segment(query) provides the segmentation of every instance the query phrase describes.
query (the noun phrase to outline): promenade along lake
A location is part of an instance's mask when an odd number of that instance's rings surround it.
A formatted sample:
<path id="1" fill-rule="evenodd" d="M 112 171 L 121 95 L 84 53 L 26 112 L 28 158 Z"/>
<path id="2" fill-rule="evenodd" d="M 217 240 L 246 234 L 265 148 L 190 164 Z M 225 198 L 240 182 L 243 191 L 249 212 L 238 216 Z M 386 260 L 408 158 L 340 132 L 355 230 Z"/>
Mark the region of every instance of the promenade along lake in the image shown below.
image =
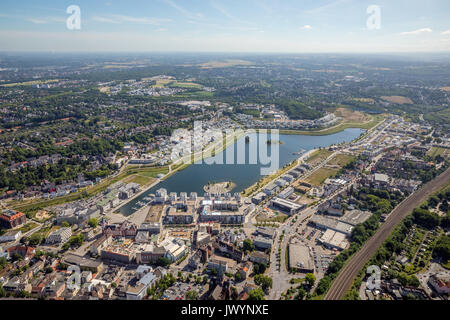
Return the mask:
<path id="1" fill-rule="evenodd" d="M 271 152 L 276 141 L 272 144 L 267 144 L 267 140 L 272 139 L 270 134 L 265 135 L 261 134 L 252 134 L 249 143 L 245 144 L 246 158 L 246 164 L 236 164 L 238 161 L 231 161 L 235 164 L 224 164 L 230 161 L 226 159 L 226 150 L 215 156 L 219 157 L 223 157 L 223 164 L 217 164 L 209 165 L 204 162 L 200 164 L 192 164 L 187 168 L 171 176 L 154 187 L 148 190 L 138 197 L 121 208 L 120 212 L 125 215 L 131 215 L 136 211 L 132 208 L 139 208 L 138 202 L 144 202 L 143 199 L 154 193 L 161 188 L 167 189 L 168 193 L 173 192 L 188 192 L 197 192 L 200 197 L 204 194 L 203 187 L 210 182 L 216 182 L 231 181 L 235 184 L 235 188 L 231 192 L 241 192 L 255 183 L 262 177 L 261 172 L 261 167 L 267 168 L 271 165 L 261 165 L 258 158 L 258 164 L 249 164 L 249 157 L 248 155 L 251 143 L 255 142 L 259 151 L 259 139 L 266 139 L 261 145 L 267 148 L 268 158 L 273 159 Z M 280 140 L 277 146 L 279 149 L 279 166 L 280 168 L 300 157 L 299 151 L 307 151 L 321 147 L 325 147 L 344 142 L 349 142 L 359 137 L 366 130 L 351 128 L 335 134 L 322 136 L 296 135 L 280 135 L 276 140 Z M 234 148 L 235 160 L 237 157 L 237 142 L 227 148 Z"/>

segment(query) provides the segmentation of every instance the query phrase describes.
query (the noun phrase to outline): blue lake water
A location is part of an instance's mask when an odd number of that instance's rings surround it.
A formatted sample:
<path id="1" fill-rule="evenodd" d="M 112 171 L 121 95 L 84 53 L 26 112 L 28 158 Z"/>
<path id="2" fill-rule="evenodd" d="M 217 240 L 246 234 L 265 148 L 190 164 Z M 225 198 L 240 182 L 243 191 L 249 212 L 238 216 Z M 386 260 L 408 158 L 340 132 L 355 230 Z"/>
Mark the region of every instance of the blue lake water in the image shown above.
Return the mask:
<path id="1" fill-rule="evenodd" d="M 194 164 L 163 181 L 156 186 L 148 190 L 140 196 L 121 208 L 120 212 L 125 215 L 129 215 L 134 213 L 133 208 L 138 207 L 137 202 L 141 201 L 150 194 L 154 194 L 159 188 L 165 188 L 169 192 L 188 192 L 196 192 L 201 196 L 204 192 L 203 188 L 210 182 L 216 182 L 231 181 L 235 184 L 235 188 L 231 192 L 241 192 L 255 183 L 262 177 L 261 172 L 261 167 L 269 167 L 269 165 L 253 164 L 249 164 L 249 159 L 248 154 L 252 141 L 264 140 L 263 146 L 267 147 L 267 152 L 270 159 L 273 146 L 266 143 L 272 136 L 266 135 L 255 134 L 251 136 L 251 142 L 245 145 L 246 157 L 246 164 L 215 164 L 212 165 L 204 163 L 200 164 Z M 279 135 L 278 139 L 281 143 L 277 146 L 279 149 L 279 166 L 280 168 L 300 157 L 300 154 L 294 154 L 302 150 L 307 151 L 321 147 L 325 147 L 344 142 L 349 142 L 359 137 L 366 130 L 350 128 L 335 134 L 323 136 L 293 135 Z M 230 145 L 227 149 L 234 148 L 235 160 L 237 156 L 237 141 L 234 145 Z M 226 150 L 216 156 L 224 158 L 223 163 L 227 163 L 226 154 Z M 259 153 L 259 142 L 257 149 Z M 238 161 L 230 161 L 234 163 Z"/>

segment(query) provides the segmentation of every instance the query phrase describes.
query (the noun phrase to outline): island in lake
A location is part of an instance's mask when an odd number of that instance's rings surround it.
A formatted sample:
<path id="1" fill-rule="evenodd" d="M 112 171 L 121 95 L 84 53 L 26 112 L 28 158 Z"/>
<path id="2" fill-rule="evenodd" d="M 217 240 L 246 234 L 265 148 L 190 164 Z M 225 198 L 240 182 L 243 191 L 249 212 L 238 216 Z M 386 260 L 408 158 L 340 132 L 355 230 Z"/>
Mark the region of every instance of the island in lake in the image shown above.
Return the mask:
<path id="1" fill-rule="evenodd" d="M 277 140 L 273 140 L 269 139 L 267 142 L 267 145 L 273 145 L 277 144 L 281 145 L 284 143 L 281 141 Z"/>
<path id="2" fill-rule="evenodd" d="M 204 191 L 211 194 L 224 194 L 228 193 L 236 187 L 236 184 L 230 181 L 226 181 L 226 182 L 213 183 L 209 183 L 205 186 L 204 187 Z"/>

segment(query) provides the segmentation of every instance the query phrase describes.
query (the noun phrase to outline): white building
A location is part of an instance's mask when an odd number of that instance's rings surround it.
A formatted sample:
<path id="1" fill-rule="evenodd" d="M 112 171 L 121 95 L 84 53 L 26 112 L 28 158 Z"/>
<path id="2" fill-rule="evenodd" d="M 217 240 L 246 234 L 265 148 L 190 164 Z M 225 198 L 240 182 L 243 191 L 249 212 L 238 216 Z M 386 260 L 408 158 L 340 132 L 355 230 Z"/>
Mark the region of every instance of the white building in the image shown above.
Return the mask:
<path id="1" fill-rule="evenodd" d="M 20 231 L 11 231 L 4 234 L 5 235 L 0 236 L 0 243 L 7 242 L 17 241 L 21 238 L 22 234 L 23 233 L 19 230 Z"/>
<path id="2" fill-rule="evenodd" d="M 61 243 L 62 244 L 68 241 L 72 235 L 72 231 L 70 227 L 64 227 L 66 228 L 61 228 L 52 232 L 46 239 L 46 243 L 49 244 L 57 244 Z"/>

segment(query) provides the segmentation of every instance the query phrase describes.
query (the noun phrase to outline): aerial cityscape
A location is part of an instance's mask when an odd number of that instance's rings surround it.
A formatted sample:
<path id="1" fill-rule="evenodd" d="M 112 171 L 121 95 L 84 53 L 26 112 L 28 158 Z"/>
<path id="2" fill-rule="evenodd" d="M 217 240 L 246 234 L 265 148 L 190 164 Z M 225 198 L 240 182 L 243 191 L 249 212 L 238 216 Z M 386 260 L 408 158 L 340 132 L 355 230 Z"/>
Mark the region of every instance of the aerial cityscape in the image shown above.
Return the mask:
<path id="1" fill-rule="evenodd" d="M 28 3 L 2 2 L 0 42 L 0 300 L 134 300 L 241 301 L 286 300 L 448 300 L 450 287 L 450 23 L 441 17 L 443 11 L 448 19 L 449 3 L 434 0 L 435 9 L 422 11 L 424 27 L 430 25 L 430 31 L 395 31 L 398 25 L 387 18 L 385 27 L 403 39 L 384 40 L 393 50 L 373 50 L 362 39 L 361 50 L 351 48 L 346 53 L 324 35 L 316 34 L 325 47 L 313 46 L 310 51 L 284 45 L 285 34 L 267 21 L 280 38 L 267 35 L 270 46 L 247 49 L 256 20 L 240 21 L 252 2 L 194 1 L 191 8 L 186 2 L 165 0 L 148 4 L 157 12 L 146 18 L 112 14 L 117 3 L 102 4 L 105 14 L 96 5 L 83 2 L 51 11 L 58 1 L 42 1 L 43 8 L 27 9 Z M 274 17 L 273 23 L 311 16 L 311 24 L 299 23 L 300 32 L 319 32 L 320 16 L 350 8 L 361 11 L 361 29 L 371 26 L 365 21 L 378 8 L 351 1 L 306 1 L 304 12 L 289 0 L 283 5 L 270 0 L 258 2 L 262 11 Z M 241 42 L 226 50 L 222 44 L 215 49 L 204 37 L 215 34 L 206 11 L 224 16 L 216 22 Z M 127 33 L 136 34 L 134 27 L 167 29 L 167 46 L 156 36 L 154 51 L 132 37 L 127 43 L 121 40 Z M 170 11 L 208 31 L 191 30 L 196 48 L 192 48 L 174 36 L 183 23 L 170 15 Z M 95 23 L 123 28 L 107 35 Z M 116 36 L 127 48 L 116 48 L 109 37 Z M 380 0 L 382 11 L 395 5 Z M 411 12 L 422 8 L 412 0 Z M 299 16 L 286 12 L 291 8 L 303 13 Z M 431 27 L 435 12 L 438 27 Z M 424 42 L 418 37 L 430 33 Z M 49 10 L 50 18 L 41 16 Z"/>

